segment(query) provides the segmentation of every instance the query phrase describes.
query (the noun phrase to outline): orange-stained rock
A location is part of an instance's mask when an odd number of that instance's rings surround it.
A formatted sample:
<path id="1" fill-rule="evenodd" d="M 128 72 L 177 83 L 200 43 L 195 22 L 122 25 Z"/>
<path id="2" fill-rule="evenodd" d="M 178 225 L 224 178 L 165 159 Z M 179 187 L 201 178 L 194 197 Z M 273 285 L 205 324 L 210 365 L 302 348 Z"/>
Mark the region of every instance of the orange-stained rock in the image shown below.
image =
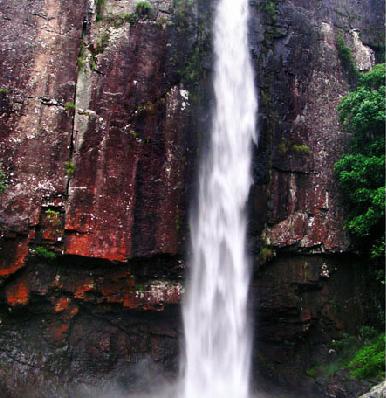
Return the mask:
<path id="1" fill-rule="evenodd" d="M 77 286 L 74 292 L 74 297 L 78 299 L 85 299 L 87 302 L 87 299 L 86 294 L 89 292 L 95 291 L 95 284 L 94 280 L 90 279 L 88 279 L 86 280 L 81 282 L 81 285 Z"/>
<path id="2" fill-rule="evenodd" d="M 167 57 L 170 39 L 169 30 L 149 21 L 140 21 L 133 26 L 125 25 L 114 39 L 114 47 L 107 46 L 102 54 L 98 56 L 98 73 L 81 74 L 79 78 L 82 87 L 88 87 L 79 94 L 82 107 L 87 106 L 91 113 L 86 117 L 82 112 L 75 115 L 74 159 L 75 171 L 69 187 L 69 200 L 66 206 L 66 224 L 65 254 L 93 257 L 122 262 L 128 258 L 164 254 L 176 255 L 181 249 L 181 224 L 185 214 L 185 185 L 187 138 L 185 132 L 190 115 L 188 92 L 180 85 L 173 82 L 173 72 L 169 68 Z M 97 25 L 93 34 L 99 35 Z"/>
<path id="3" fill-rule="evenodd" d="M 68 297 L 60 297 L 55 304 L 54 310 L 56 313 L 60 313 L 68 309 L 69 306 L 71 301 Z"/>
<path id="4" fill-rule="evenodd" d="M 7 277 L 13 274 L 25 265 L 25 261 L 28 255 L 28 238 L 23 238 L 19 240 L 4 239 L 0 243 L 0 277 Z"/>
<path id="5" fill-rule="evenodd" d="M 5 290 L 7 303 L 8 305 L 13 306 L 26 305 L 29 301 L 29 290 L 26 280 L 22 279 L 8 285 Z"/>
<path id="6" fill-rule="evenodd" d="M 77 233 L 68 235 L 65 238 L 65 253 L 67 254 L 80 256 L 99 257 L 107 260 L 124 262 L 127 258 L 127 247 L 124 243 L 124 236 L 120 235 L 121 239 L 119 243 L 115 236 L 110 241 L 109 236 L 101 237 L 99 241 L 99 245 L 95 245 L 95 236 L 92 234 L 81 234 Z M 112 241 L 117 242 L 115 245 Z"/>

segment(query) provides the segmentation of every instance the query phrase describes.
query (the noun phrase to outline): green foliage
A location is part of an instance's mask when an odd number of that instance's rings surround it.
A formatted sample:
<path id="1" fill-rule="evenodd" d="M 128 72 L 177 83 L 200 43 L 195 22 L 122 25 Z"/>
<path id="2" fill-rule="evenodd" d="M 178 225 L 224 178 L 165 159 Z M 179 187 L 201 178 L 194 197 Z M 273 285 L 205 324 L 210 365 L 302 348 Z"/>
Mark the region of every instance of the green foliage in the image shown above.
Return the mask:
<path id="1" fill-rule="evenodd" d="M 5 174 L 2 168 L 1 162 L 0 164 L 0 194 L 4 193 L 7 187 L 7 179 Z"/>
<path id="2" fill-rule="evenodd" d="M 357 379 L 366 379 L 383 380 L 385 373 L 385 333 L 381 333 L 376 338 L 360 347 L 356 352 L 351 360 L 348 364 L 351 376 Z"/>
<path id="3" fill-rule="evenodd" d="M 331 347 L 336 350 L 336 355 L 335 359 L 326 363 L 321 365 L 317 365 L 307 369 L 306 374 L 310 377 L 315 378 L 319 376 L 329 377 L 333 376 L 338 372 L 342 370 L 349 371 L 351 377 L 357 379 L 380 380 L 384 377 L 385 365 L 384 360 L 385 332 L 381 333 L 371 326 L 362 326 L 359 330 L 358 334 L 354 336 L 346 333 L 343 333 L 340 339 L 332 342 Z"/>
<path id="4" fill-rule="evenodd" d="M 278 153 L 281 155 L 285 155 L 290 151 L 296 154 L 305 155 L 311 154 L 311 150 L 309 146 L 305 144 L 293 144 L 287 139 L 283 137 L 282 137 L 277 147 Z"/>
<path id="5" fill-rule="evenodd" d="M 271 19 L 275 19 L 276 17 L 277 9 L 277 5 L 275 1 L 273 0 L 266 0 L 263 4 L 263 10 Z"/>
<path id="6" fill-rule="evenodd" d="M 278 152 L 282 155 L 288 154 L 287 153 L 289 149 L 288 140 L 287 140 L 283 137 L 282 137 L 279 144 L 278 145 Z"/>
<path id="7" fill-rule="evenodd" d="M 141 17 L 145 17 L 149 16 L 152 10 L 152 6 L 151 5 L 148 1 L 142 0 L 140 2 L 139 0 L 136 4 L 135 11 L 136 9 L 136 14 Z"/>
<path id="8" fill-rule="evenodd" d="M 46 210 L 45 214 L 46 214 L 48 218 L 56 218 L 60 216 L 60 212 L 50 209 L 49 209 L 47 210 Z"/>
<path id="9" fill-rule="evenodd" d="M 131 13 L 126 15 L 124 20 L 127 22 L 129 22 L 131 24 L 136 24 L 134 23 L 138 22 L 138 15 L 135 13 Z"/>
<path id="10" fill-rule="evenodd" d="M 77 58 L 77 65 L 80 70 L 84 69 L 84 67 L 86 63 L 86 55 L 85 46 L 83 42 L 80 45 L 79 54 Z"/>
<path id="11" fill-rule="evenodd" d="M 51 225 L 56 226 L 60 226 L 61 223 L 60 212 L 52 209 L 48 209 L 45 213 Z"/>
<path id="12" fill-rule="evenodd" d="M 204 73 L 202 65 L 202 51 L 198 44 L 193 48 L 191 53 L 187 61 L 184 66 L 180 71 L 180 75 L 185 84 L 189 87 L 196 86 Z"/>
<path id="13" fill-rule="evenodd" d="M 103 11 L 105 4 L 105 0 L 97 0 L 96 3 L 96 21 L 98 22 L 103 20 Z"/>
<path id="14" fill-rule="evenodd" d="M 0 87 L 0 94 L 7 94 L 8 93 L 8 89 L 5 87 Z"/>
<path id="15" fill-rule="evenodd" d="M 69 161 L 65 162 L 65 171 L 66 175 L 70 178 L 74 175 L 75 171 L 75 166 L 73 162 L 72 161 Z"/>
<path id="16" fill-rule="evenodd" d="M 190 17 L 192 14 L 192 7 L 193 3 L 192 0 L 173 0 L 174 16 L 174 20 L 178 29 L 186 30 L 190 30 L 189 29 L 191 25 Z"/>
<path id="17" fill-rule="evenodd" d="M 260 249 L 260 253 L 259 257 L 262 264 L 269 262 L 274 256 L 275 254 L 272 248 L 268 247 L 263 247 Z"/>
<path id="18" fill-rule="evenodd" d="M 57 256 L 56 253 L 42 246 L 39 246 L 35 248 L 34 251 L 36 255 L 42 258 L 44 258 L 50 261 L 54 260 L 56 257 Z"/>
<path id="19" fill-rule="evenodd" d="M 110 38 L 110 36 L 108 32 L 104 32 L 101 36 L 97 38 L 95 50 L 96 54 L 98 54 L 103 53 L 103 52 L 108 45 Z"/>
<path id="20" fill-rule="evenodd" d="M 313 367 L 306 370 L 307 377 L 308 376 L 312 378 L 316 378 L 318 375 L 318 369 L 317 367 Z"/>
<path id="21" fill-rule="evenodd" d="M 123 13 L 114 15 L 109 17 L 109 21 L 115 28 L 119 28 L 120 27 L 126 23 L 134 24 L 139 21 L 137 20 L 139 19 L 138 15 L 134 12 L 135 13 Z"/>
<path id="22" fill-rule="evenodd" d="M 294 144 L 291 149 L 292 149 L 293 152 L 300 154 L 310 154 L 311 152 L 311 150 L 309 146 L 305 144 Z"/>
<path id="23" fill-rule="evenodd" d="M 355 62 L 353 58 L 351 49 L 346 45 L 342 34 L 338 35 L 336 44 L 337 46 L 338 55 L 341 61 L 343 67 L 350 77 L 354 78 L 358 76 L 358 71 Z"/>
<path id="24" fill-rule="evenodd" d="M 64 107 L 66 111 L 71 111 L 76 109 L 76 106 L 74 102 L 73 101 L 69 101 L 64 104 Z"/>
<path id="25" fill-rule="evenodd" d="M 381 257 L 384 252 L 384 226 L 385 204 L 385 144 L 384 133 L 385 111 L 384 81 L 385 75 L 385 64 L 379 64 L 371 71 L 360 76 L 357 88 L 344 97 L 338 107 L 341 123 L 345 130 L 352 134 L 350 149 L 335 165 L 335 171 L 343 193 L 348 212 L 346 226 L 358 248 L 374 257 Z"/>

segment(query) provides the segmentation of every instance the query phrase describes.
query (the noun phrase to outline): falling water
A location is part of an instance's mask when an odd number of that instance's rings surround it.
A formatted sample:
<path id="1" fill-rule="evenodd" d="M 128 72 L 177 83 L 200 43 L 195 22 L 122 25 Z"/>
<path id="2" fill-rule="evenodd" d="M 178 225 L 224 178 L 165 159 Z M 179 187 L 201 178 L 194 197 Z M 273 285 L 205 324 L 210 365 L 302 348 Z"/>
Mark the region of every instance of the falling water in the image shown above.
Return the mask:
<path id="1" fill-rule="evenodd" d="M 255 116 L 257 109 L 253 74 L 247 43 L 247 0 L 219 0 L 215 16 L 214 31 L 215 70 L 214 83 L 216 106 L 214 114 L 210 149 L 201 166 L 199 181 L 199 198 L 197 214 L 192 224 L 192 272 L 184 310 L 186 349 L 184 391 L 184 398 L 247 398 L 248 387 L 250 360 L 247 321 L 247 293 L 249 277 L 246 249 L 246 222 L 245 207 L 251 183 L 251 148 L 255 130 Z"/>

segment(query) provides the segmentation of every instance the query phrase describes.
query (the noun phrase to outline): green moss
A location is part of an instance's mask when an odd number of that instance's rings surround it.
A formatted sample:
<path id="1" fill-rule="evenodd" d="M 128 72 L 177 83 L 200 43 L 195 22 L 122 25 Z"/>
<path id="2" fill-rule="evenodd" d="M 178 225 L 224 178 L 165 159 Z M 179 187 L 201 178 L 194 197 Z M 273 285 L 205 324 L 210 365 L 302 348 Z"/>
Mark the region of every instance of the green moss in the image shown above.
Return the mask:
<path id="1" fill-rule="evenodd" d="M 61 222 L 60 212 L 52 209 L 48 209 L 45 213 L 51 225 L 56 226 L 60 226 Z"/>
<path id="2" fill-rule="evenodd" d="M 288 141 L 283 137 L 282 137 L 280 142 L 278 146 L 278 152 L 282 155 L 284 155 L 288 153 L 289 148 Z"/>
<path id="3" fill-rule="evenodd" d="M 35 254 L 39 257 L 44 258 L 50 261 L 54 260 L 57 256 L 56 253 L 42 246 L 37 246 L 34 250 Z"/>
<path id="4" fill-rule="evenodd" d="M 126 13 L 116 14 L 107 18 L 109 22 L 110 23 L 116 28 L 118 28 L 122 26 L 126 23 L 134 24 L 139 21 L 137 20 L 139 19 L 138 15 L 134 12 L 135 13 Z"/>
<path id="5" fill-rule="evenodd" d="M 262 6 L 263 10 L 271 19 L 275 19 L 276 18 L 277 10 L 277 5 L 275 1 L 273 0 L 266 0 L 263 4 Z"/>
<path id="6" fill-rule="evenodd" d="M 126 18 L 125 16 L 125 21 L 130 23 L 132 25 L 138 22 L 138 15 L 135 13 L 129 13 L 131 14 L 127 14 Z"/>
<path id="7" fill-rule="evenodd" d="M 0 87 L 0 94 L 7 94 L 8 93 L 8 89 L 5 87 Z"/>
<path id="8" fill-rule="evenodd" d="M 291 150 L 296 153 L 301 154 L 310 154 L 311 152 L 311 150 L 309 146 L 304 144 L 294 144 L 293 146 L 292 144 Z"/>
<path id="9" fill-rule="evenodd" d="M 138 139 L 140 135 L 137 131 L 131 130 L 130 130 L 129 134 L 136 139 Z"/>
<path id="10" fill-rule="evenodd" d="M 341 61 L 343 67 L 347 73 L 351 78 L 356 78 L 358 75 L 358 70 L 355 63 L 352 53 L 351 49 L 347 46 L 345 42 L 342 34 L 339 34 L 336 43 L 338 55 Z"/>
<path id="11" fill-rule="evenodd" d="M 203 74 L 203 69 L 201 63 L 201 52 L 199 46 L 195 46 L 192 51 L 187 61 L 184 66 L 180 71 L 181 78 L 188 86 L 197 85 L 200 79 Z"/>
<path id="12" fill-rule="evenodd" d="M 97 63 L 96 56 L 92 56 L 91 58 L 90 56 L 89 62 L 89 66 L 92 71 L 98 70 L 97 69 Z"/>
<path id="13" fill-rule="evenodd" d="M 148 1 L 142 0 L 137 2 L 135 8 L 136 14 L 140 17 L 144 18 L 149 16 L 152 10 L 152 5 Z"/>
<path id="14" fill-rule="evenodd" d="M 45 214 L 46 214 L 48 218 L 56 218 L 60 216 L 60 212 L 57 211 L 52 209 L 47 209 L 49 210 L 46 210 Z"/>
<path id="15" fill-rule="evenodd" d="M 71 111 L 76 109 L 76 106 L 74 102 L 73 101 L 69 101 L 64 104 L 64 107 L 66 111 Z"/>
<path id="16" fill-rule="evenodd" d="M 274 256 L 274 252 L 272 248 L 268 247 L 262 247 L 260 251 L 259 257 L 261 262 L 264 263 L 266 263 L 271 260 Z"/>
<path id="17" fill-rule="evenodd" d="M 70 178 L 74 175 L 75 171 L 75 166 L 73 162 L 72 161 L 69 161 L 65 162 L 65 171 L 66 175 Z"/>
<path id="18" fill-rule="evenodd" d="M 383 380 L 385 373 L 385 333 L 381 333 L 376 338 L 360 347 L 355 353 L 348 365 L 349 370 L 350 368 L 350 373 L 353 378 L 358 379 Z"/>
<path id="19" fill-rule="evenodd" d="M 105 0 L 97 0 L 96 3 L 96 21 L 98 22 L 103 20 L 103 11 L 105 4 Z"/>
<path id="20" fill-rule="evenodd" d="M 307 369 L 306 374 L 310 377 L 315 378 L 320 376 L 330 378 L 340 371 L 345 370 L 352 378 L 379 381 L 383 379 L 385 370 L 384 356 L 385 338 L 385 332 L 380 333 L 372 327 L 364 326 L 359 329 L 357 336 L 343 333 L 341 338 L 332 342 L 331 346 L 336 352 L 336 356 L 334 360 Z"/>
<path id="21" fill-rule="evenodd" d="M 77 58 L 77 65 L 79 69 L 79 70 L 83 70 L 86 63 L 86 57 L 87 59 L 85 48 L 85 46 L 83 42 L 80 44 L 79 53 L 79 54 Z"/>
<path id="22" fill-rule="evenodd" d="M 2 164 L 0 162 L 0 194 L 4 193 L 7 188 L 7 179 L 5 174 L 2 168 Z"/>
<path id="23" fill-rule="evenodd" d="M 144 292 L 145 290 L 145 285 L 141 283 L 137 283 L 135 286 L 135 290 L 140 292 Z"/>
<path id="24" fill-rule="evenodd" d="M 313 367 L 306 370 L 307 377 L 308 376 L 312 378 L 316 378 L 318 375 L 318 369 L 317 367 Z"/>
<path id="25" fill-rule="evenodd" d="M 104 32 L 101 36 L 97 38 L 95 49 L 96 54 L 98 54 L 103 53 L 106 48 L 108 45 L 110 38 L 110 36 L 108 32 Z"/>

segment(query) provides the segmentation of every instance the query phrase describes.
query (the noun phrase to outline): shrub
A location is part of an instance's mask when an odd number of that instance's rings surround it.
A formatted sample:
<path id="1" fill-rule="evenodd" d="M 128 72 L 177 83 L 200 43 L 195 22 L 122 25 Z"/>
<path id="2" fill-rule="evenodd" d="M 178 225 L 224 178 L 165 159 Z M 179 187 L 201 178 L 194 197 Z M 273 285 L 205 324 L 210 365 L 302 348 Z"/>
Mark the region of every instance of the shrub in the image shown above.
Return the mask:
<path id="1" fill-rule="evenodd" d="M 110 39 L 110 36 L 108 32 L 104 32 L 97 40 L 96 43 L 95 52 L 96 54 L 100 54 L 104 51 L 108 44 Z"/>
<path id="2" fill-rule="evenodd" d="M 282 137 L 279 144 L 278 145 L 278 150 L 279 154 L 283 155 L 287 154 L 289 148 L 288 147 L 288 141 L 283 137 Z"/>
<path id="3" fill-rule="evenodd" d="M 292 151 L 299 154 L 310 154 L 311 152 L 310 147 L 308 145 L 304 144 L 296 144 L 292 146 Z"/>
<path id="4" fill-rule="evenodd" d="M 383 379 L 385 368 L 384 356 L 385 338 L 385 332 L 381 333 L 372 327 L 362 325 L 357 336 L 351 335 L 344 333 L 339 340 L 333 341 L 332 346 L 336 351 L 336 359 L 323 364 L 314 366 L 305 371 L 309 377 L 315 378 L 319 376 L 330 377 L 334 375 L 341 370 L 345 370 L 349 372 L 351 377 L 358 379 L 364 379 L 377 381 Z"/>
<path id="5" fill-rule="evenodd" d="M 124 13 L 116 15 L 110 17 L 110 20 L 112 24 L 115 28 L 119 28 L 120 27 L 126 23 L 134 24 L 134 23 L 138 22 L 138 15 L 134 12 L 132 13 Z"/>
<path id="6" fill-rule="evenodd" d="M 8 93 L 8 89 L 4 87 L 0 87 L 0 94 L 7 94 Z"/>
<path id="7" fill-rule="evenodd" d="M 76 109 L 76 106 L 74 102 L 73 101 L 69 101 L 64 104 L 64 107 L 66 111 L 71 111 Z"/>
<path id="8" fill-rule="evenodd" d="M 84 67 L 86 63 L 86 58 L 85 46 L 83 42 L 80 44 L 79 53 L 79 54 L 77 58 L 77 65 L 80 70 L 82 70 Z"/>
<path id="9" fill-rule="evenodd" d="M 152 9 L 152 8 L 151 4 L 147 1 L 141 0 L 143 1 L 138 1 L 136 4 L 135 10 L 137 15 L 143 17 L 149 16 Z"/>
<path id="10" fill-rule="evenodd" d="M 39 257 L 44 258 L 50 261 L 54 260 L 56 257 L 56 253 L 42 246 L 39 246 L 34 249 L 35 254 Z"/>
<path id="11" fill-rule="evenodd" d="M 55 210 L 49 209 L 45 211 L 45 213 L 51 225 L 56 226 L 60 226 L 61 222 L 60 216 L 60 212 Z"/>
<path id="12" fill-rule="evenodd" d="M 70 178 L 74 175 L 75 171 L 75 165 L 72 161 L 68 161 L 66 162 L 65 163 L 65 171 L 66 175 Z"/>
<path id="13" fill-rule="evenodd" d="M 385 358 L 384 354 L 385 342 L 385 334 L 381 333 L 374 339 L 370 342 L 362 346 L 354 355 L 352 359 L 348 364 L 351 376 L 357 379 L 368 379 L 381 380 L 384 378 L 385 368 Z"/>
<path id="14" fill-rule="evenodd" d="M 268 247 L 262 247 L 260 250 L 260 254 L 259 256 L 261 263 L 265 264 L 265 263 L 269 262 L 273 258 L 275 254 L 272 248 Z"/>
<path id="15" fill-rule="evenodd" d="M 275 19 L 277 12 L 277 4 L 272 0 L 266 0 L 264 4 L 263 5 L 263 9 L 264 11 L 271 19 Z"/>
<path id="16" fill-rule="evenodd" d="M 346 227 L 353 239 L 354 244 L 362 251 L 374 257 L 381 257 L 384 253 L 384 226 L 385 204 L 385 140 L 384 135 L 385 109 L 384 83 L 385 71 L 385 64 L 379 64 L 371 71 L 361 75 L 358 81 L 358 87 L 343 98 L 338 107 L 341 123 L 344 129 L 352 135 L 349 151 L 340 158 L 335 165 L 335 170 L 347 207 L 347 213 Z"/>
<path id="17" fill-rule="evenodd" d="M 49 209 L 47 210 L 46 210 L 45 214 L 46 214 L 48 218 L 56 218 L 60 216 L 60 212 L 50 209 Z"/>
<path id="18" fill-rule="evenodd" d="M 354 58 L 353 58 L 351 49 L 346 45 L 342 34 L 338 35 L 336 43 L 338 55 L 345 71 L 348 73 L 349 77 L 354 78 L 358 77 L 358 70 L 355 63 Z"/>
<path id="19" fill-rule="evenodd" d="M 2 171 L 2 166 L 0 162 L 0 194 L 4 193 L 7 187 L 7 181 L 6 176 L 3 170 Z"/>
<path id="20" fill-rule="evenodd" d="M 105 4 L 105 0 L 97 0 L 96 3 L 96 20 L 97 22 L 103 20 L 103 9 Z"/>

